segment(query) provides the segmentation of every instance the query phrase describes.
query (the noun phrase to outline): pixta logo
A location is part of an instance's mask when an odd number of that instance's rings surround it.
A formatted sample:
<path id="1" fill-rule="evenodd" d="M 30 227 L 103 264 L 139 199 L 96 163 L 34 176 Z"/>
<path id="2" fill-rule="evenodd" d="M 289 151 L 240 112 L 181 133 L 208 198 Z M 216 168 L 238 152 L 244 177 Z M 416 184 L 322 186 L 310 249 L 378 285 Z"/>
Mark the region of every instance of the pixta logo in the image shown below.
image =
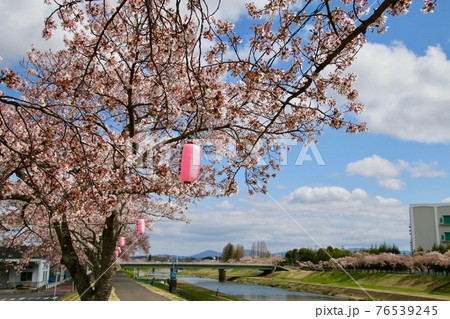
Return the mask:
<path id="1" fill-rule="evenodd" d="M 325 162 L 316 144 L 314 143 L 309 143 L 307 144 L 303 144 L 297 157 L 294 165 L 297 166 L 301 166 L 306 162 L 315 162 L 319 166 L 325 166 Z M 292 156 L 288 153 L 285 158 L 291 157 Z M 287 160 L 283 165 L 287 165 L 288 164 Z M 296 155 L 294 151 L 293 156 Z"/>
<path id="2" fill-rule="evenodd" d="M 278 159 L 280 167 L 290 165 L 301 166 L 310 163 L 320 166 L 326 166 L 325 162 L 318 148 L 317 144 L 311 143 L 300 144 L 295 141 L 284 139 L 279 139 L 276 144 L 280 145 Z M 195 141 L 202 147 L 202 157 L 209 162 L 221 162 L 226 159 L 233 158 L 233 154 L 237 154 L 236 149 L 236 145 L 233 140 L 226 142 L 220 139 L 199 139 Z M 133 139 L 128 142 L 130 150 L 129 154 L 134 154 L 134 158 L 137 164 L 141 163 L 150 157 L 157 147 L 164 146 L 164 142 L 154 140 L 149 138 Z M 258 156 L 255 151 L 252 156 L 256 157 L 258 165 L 268 165 L 268 156 Z M 259 148 L 259 145 L 254 146 L 251 142 L 245 143 L 242 144 L 250 152 Z"/>
<path id="3" fill-rule="evenodd" d="M 279 140 L 278 143 L 281 147 L 279 156 L 280 166 L 285 166 L 290 165 L 301 166 L 310 162 L 314 163 L 319 166 L 326 166 L 325 162 L 316 144 L 314 143 L 301 144 L 301 148 L 296 146 L 300 146 L 297 142 L 290 140 Z M 235 152 L 236 146 L 232 143 L 225 146 L 222 140 L 215 140 L 199 141 L 205 151 L 203 155 L 207 161 L 222 161 L 226 156 Z M 268 165 L 267 157 L 259 156 L 258 161 L 258 165 Z M 250 143 L 248 143 L 248 150 L 252 149 L 258 149 L 258 145 L 256 148 Z"/>

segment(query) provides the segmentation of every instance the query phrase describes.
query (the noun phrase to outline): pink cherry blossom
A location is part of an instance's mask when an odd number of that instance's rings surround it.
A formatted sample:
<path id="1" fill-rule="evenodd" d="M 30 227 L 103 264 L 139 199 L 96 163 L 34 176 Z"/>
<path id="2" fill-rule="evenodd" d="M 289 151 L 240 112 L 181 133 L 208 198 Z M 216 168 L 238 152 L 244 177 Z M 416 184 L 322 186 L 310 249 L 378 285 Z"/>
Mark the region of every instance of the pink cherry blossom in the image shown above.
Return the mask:
<path id="1" fill-rule="evenodd" d="M 148 234 L 138 235 L 135 222 L 142 217 L 148 227 L 162 219 L 188 221 L 186 213 L 190 204 L 208 196 L 229 196 L 239 191 L 236 176 L 242 172 L 250 192 L 267 192 L 266 185 L 280 168 L 280 159 L 285 147 L 276 143 L 279 137 L 289 137 L 300 142 L 313 141 L 326 126 L 354 133 L 366 131 L 365 123 L 352 122 L 352 114 L 363 112 L 363 106 L 353 85 L 356 75 L 345 72 L 365 42 L 365 32 L 386 30 L 387 17 L 406 13 L 411 1 L 385 0 L 372 4 L 365 0 L 334 2 L 269 0 L 261 10 L 251 3 L 247 5 L 249 18 L 254 18 L 250 42 L 244 42 L 232 23 L 215 18 L 203 0 L 170 3 L 166 0 L 139 0 L 101 1 L 74 0 L 44 1 L 55 9 L 45 20 L 42 36 L 48 39 L 58 27 L 65 30 L 64 49 L 54 52 L 29 49 L 23 73 L 4 68 L 0 74 L 0 84 L 15 94 L 0 92 L 0 173 L 0 245 L 15 247 L 28 244 L 27 256 L 40 255 L 50 259 L 56 267 L 60 262 L 69 269 L 82 300 L 107 300 L 111 290 L 115 247 L 119 236 L 127 236 L 127 246 L 121 258 L 139 248 L 149 251 Z M 183 144 L 191 134 L 196 137 L 210 161 L 202 166 L 199 179 L 187 186 L 178 180 L 179 153 Z M 92 287 L 84 270 L 87 264 L 98 279 Z M 338 106 L 334 93 L 340 94 L 347 103 Z M 425 1 L 427 11 L 432 11 L 435 1 Z M 262 157 L 269 165 L 258 165 Z"/>

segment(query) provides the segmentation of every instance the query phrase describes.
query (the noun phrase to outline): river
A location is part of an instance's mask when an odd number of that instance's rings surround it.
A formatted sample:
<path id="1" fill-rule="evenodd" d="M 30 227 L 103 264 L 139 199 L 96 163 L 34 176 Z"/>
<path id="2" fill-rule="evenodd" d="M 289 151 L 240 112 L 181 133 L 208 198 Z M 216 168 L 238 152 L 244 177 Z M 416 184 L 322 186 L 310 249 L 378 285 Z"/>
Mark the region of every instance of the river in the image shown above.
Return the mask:
<path id="1" fill-rule="evenodd" d="M 212 279 L 192 277 L 179 275 L 178 279 L 200 287 L 215 291 L 218 290 L 223 293 L 239 297 L 246 300 L 255 301 L 297 301 L 334 300 L 343 300 L 342 298 L 338 297 L 302 292 L 297 292 L 284 290 L 277 288 L 265 286 L 239 283 L 230 281 L 226 282 L 219 282 L 218 280 Z"/>
<path id="2" fill-rule="evenodd" d="M 347 300 L 340 297 L 303 292 L 295 292 L 267 286 L 238 283 L 230 281 L 224 282 L 220 282 L 214 279 L 202 278 L 181 275 L 177 275 L 177 279 L 185 281 L 189 283 L 209 290 L 216 291 L 230 295 L 236 296 L 243 299 L 253 301 L 320 301 L 318 300 L 326 301 L 330 301 Z M 157 277 L 167 278 L 169 273 L 159 272 L 154 274 Z"/>

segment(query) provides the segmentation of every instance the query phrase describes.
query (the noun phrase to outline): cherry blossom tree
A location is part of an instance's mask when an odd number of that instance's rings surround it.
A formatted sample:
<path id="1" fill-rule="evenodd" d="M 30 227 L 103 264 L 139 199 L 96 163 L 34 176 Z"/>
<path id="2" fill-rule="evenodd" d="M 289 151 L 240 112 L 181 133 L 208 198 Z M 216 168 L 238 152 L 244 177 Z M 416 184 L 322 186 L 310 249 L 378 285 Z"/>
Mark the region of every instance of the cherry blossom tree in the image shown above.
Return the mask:
<path id="1" fill-rule="evenodd" d="M 445 267 L 446 266 L 442 267 L 445 263 L 446 259 L 448 260 L 448 256 L 447 256 L 435 251 L 431 251 L 433 252 L 427 252 L 423 254 L 418 255 L 419 263 L 421 264 L 421 268 L 423 268 L 428 271 L 427 272 L 428 276 L 429 275 L 431 270 L 432 270 L 436 273 L 437 272 L 441 272 L 445 271 Z"/>
<path id="2" fill-rule="evenodd" d="M 343 269 L 348 269 L 353 271 L 360 270 L 373 271 L 377 272 L 382 271 L 394 272 L 417 271 L 430 275 L 432 269 L 436 273 L 444 273 L 448 274 L 450 262 L 450 252 L 443 253 L 435 252 L 423 252 L 425 251 L 416 252 L 412 255 L 396 254 L 391 253 L 373 254 L 364 251 L 360 251 L 351 256 L 344 257 L 332 260 L 321 262 L 318 266 L 311 263 L 307 264 L 301 262 L 301 266 L 307 265 L 314 270 L 329 269 L 338 270 Z"/>
<path id="3" fill-rule="evenodd" d="M 441 260 L 441 265 L 442 267 L 445 271 L 447 276 L 449 276 L 450 272 L 450 251 L 447 251 L 444 255 L 443 253 L 443 258 Z"/>
<path id="4" fill-rule="evenodd" d="M 239 192 L 235 176 L 242 174 L 251 193 L 258 191 L 265 192 L 267 181 L 277 173 L 283 148 L 276 140 L 288 137 L 300 142 L 315 140 L 325 127 L 344 129 L 350 133 L 366 131 L 364 123 L 353 123 L 350 116 L 364 109 L 353 86 L 356 76 L 346 71 L 365 42 L 366 32 L 384 32 L 387 15 L 394 16 L 407 13 L 411 0 L 386 0 L 373 3 L 366 0 L 316 1 L 269 0 L 261 9 L 251 3 L 247 5 L 248 17 L 254 20 L 251 39 L 245 42 L 232 23 L 215 18 L 216 7 L 209 1 L 127 0 L 112 1 L 78 0 L 45 1 L 55 9 L 46 19 L 42 37 L 49 38 L 57 27 L 65 31 L 64 49 L 56 52 L 29 49 L 21 72 L 5 69 L 1 71 L 0 82 L 5 88 L 0 93 L 0 243 L 11 248 L 28 245 L 27 256 L 39 254 L 68 267 L 82 300 L 106 300 L 110 294 L 114 272 L 114 253 L 119 236 L 127 236 L 129 253 L 138 246 L 148 250 L 148 235 L 136 236 L 135 221 L 143 217 L 149 226 L 162 218 L 187 221 L 185 214 L 190 202 L 209 196 L 228 196 Z M 179 146 L 191 135 L 196 137 L 208 158 L 196 183 L 185 185 L 177 179 Z M 434 11 L 435 1 L 425 0 L 424 12 Z M 86 265 L 92 270 L 96 280 L 92 286 L 86 273 Z M 347 103 L 337 103 L 340 95 Z"/>

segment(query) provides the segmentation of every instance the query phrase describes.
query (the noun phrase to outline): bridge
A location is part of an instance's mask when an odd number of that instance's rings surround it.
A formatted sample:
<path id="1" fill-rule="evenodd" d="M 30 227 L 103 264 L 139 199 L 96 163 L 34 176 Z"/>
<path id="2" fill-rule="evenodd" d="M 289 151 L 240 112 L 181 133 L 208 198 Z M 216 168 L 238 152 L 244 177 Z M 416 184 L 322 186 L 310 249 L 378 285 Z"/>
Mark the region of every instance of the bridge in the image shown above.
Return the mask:
<path id="1" fill-rule="evenodd" d="M 168 269 L 172 269 L 173 265 L 175 266 L 175 270 L 182 269 L 198 269 L 203 268 L 214 269 L 218 269 L 219 275 L 219 281 L 222 282 L 226 281 L 226 269 L 254 269 L 261 270 L 268 273 L 276 271 L 287 271 L 287 269 L 283 267 L 277 265 L 265 264 L 256 264 L 234 263 L 211 263 L 189 262 L 121 262 L 119 264 L 121 268 L 128 268 L 137 269 L 141 268 Z"/>

